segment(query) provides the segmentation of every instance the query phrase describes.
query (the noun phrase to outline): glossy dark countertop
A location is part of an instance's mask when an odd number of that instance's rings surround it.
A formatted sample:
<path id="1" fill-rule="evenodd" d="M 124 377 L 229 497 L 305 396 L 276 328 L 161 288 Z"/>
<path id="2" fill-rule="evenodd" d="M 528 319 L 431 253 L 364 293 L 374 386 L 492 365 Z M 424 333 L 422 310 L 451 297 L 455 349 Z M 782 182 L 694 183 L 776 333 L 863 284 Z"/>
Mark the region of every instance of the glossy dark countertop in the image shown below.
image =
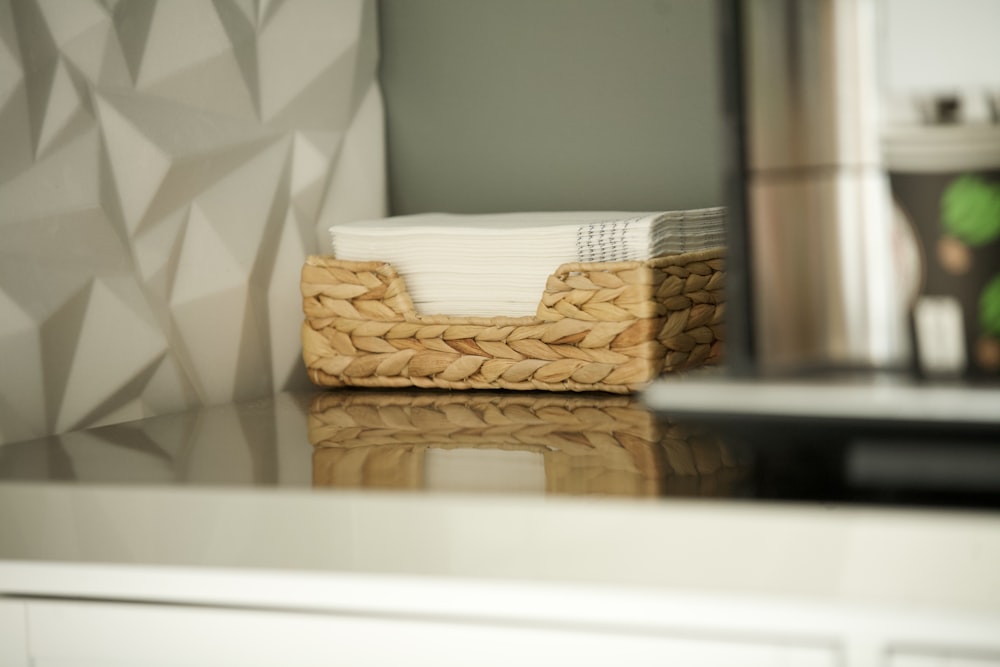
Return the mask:
<path id="1" fill-rule="evenodd" d="M 688 432 L 660 423 L 637 398 L 599 394 L 350 390 L 293 393 L 64 434 L 0 447 L 0 480 L 162 485 L 283 486 L 339 489 L 592 495 L 648 497 L 670 494 L 725 496 L 732 493 L 748 470 L 721 441 L 702 431 Z"/>
<path id="2" fill-rule="evenodd" d="M 367 390 L 301 391 L 75 432 L 0 447 L 0 482 L 42 482 L 123 485 L 375 490 L 639 498 L 718 498 L 744 500 L 986 508 L 1000 507 L 1000 428 L 863 420 L 807 419 L 777 415 L 679 414 L 651 410 L 641 396 L 536 392 L 475 392 Z"/>

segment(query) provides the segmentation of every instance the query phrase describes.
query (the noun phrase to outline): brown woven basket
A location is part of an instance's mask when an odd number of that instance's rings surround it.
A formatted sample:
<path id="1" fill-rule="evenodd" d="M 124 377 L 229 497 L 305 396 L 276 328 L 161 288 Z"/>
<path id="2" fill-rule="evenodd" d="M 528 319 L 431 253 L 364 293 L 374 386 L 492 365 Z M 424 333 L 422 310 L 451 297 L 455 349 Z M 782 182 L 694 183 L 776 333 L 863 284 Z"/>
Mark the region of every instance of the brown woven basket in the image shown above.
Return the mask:
<path id="1" fill-rule="evenodd" d="M 371 391 L 318 394 L 310 409 L 308 432 L 313 446 L 313 480 L 316 487 L 408 489 L 425 489 L 424 456 L 429 449 L 485 449 L 539 452 L 544 459 L 546 491 L 550 493 L 644 496 L 671 494 L 709 496 L 730 494 L 732 485 L 742 479 L 747 469 L 718 438 L 672 425 L 662 425 L 635 398 L 594 394 L 536 394 L 487 392 L 465 393 Z"/>
<path id="2" fill-rule="evenodd" d="M 724 262 L 722 249 L 655 258 L 646 262 L 566 263 L 549 277 L 535 317 L 457 317 L 417 314 L 402 279 L 388 263 L 345 261 L 323 256 L 310 256 L 303 267 L 301 283 L 305 320 L 302 331 L 305 364 L 310 378 L 318 386 L 419 387 L 426 388 L 633 392 L 663 373 L 687 370 L 720 361 L 723 340 Z"/>

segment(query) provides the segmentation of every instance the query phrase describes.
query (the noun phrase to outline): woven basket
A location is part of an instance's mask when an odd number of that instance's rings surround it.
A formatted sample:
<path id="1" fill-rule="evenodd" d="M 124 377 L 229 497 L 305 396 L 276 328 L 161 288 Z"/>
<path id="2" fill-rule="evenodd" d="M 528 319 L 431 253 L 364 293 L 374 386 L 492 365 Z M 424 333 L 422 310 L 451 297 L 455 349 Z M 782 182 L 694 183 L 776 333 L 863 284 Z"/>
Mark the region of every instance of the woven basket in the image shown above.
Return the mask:
<path id="1" fill-rule="evenodd" d="M 302 331 L 305 364 L 312 381 L 319 386 L 420 387 L 424 388 L 634 392 L 661 374 L 682 371 L 717 362 L 722 352 L 724 259 L 721 249 L 656 258 L 645 262 L 568 263 L 561 266 L 548 279 L 535 317 L 457 317 L 417 314 L 402 279 L 388 263 L 345 261 L 323 256 L 310 256 L 303 268 L 301 282 L 305 320 Z"/>
<path id="2" fill-rule="evenodd" d="M 536 394 L 485 392 L 457 394 L 430 392 L 369 391 L 319 394 L 314 400 L 309 413 L 309 438 L 313 446 L 313 480 L 316 487 L 408 489 L 425 489 L 424 458 L 428 449 L 483 449 L 538 452 L 544 459 L 546 491 L 552 493 L 642 496 L 671 495 L 726 496 L 748 470 L 721 441 L 712 436 L 673 425 L 662 425 L 635 398 L 594 394 Z"/>

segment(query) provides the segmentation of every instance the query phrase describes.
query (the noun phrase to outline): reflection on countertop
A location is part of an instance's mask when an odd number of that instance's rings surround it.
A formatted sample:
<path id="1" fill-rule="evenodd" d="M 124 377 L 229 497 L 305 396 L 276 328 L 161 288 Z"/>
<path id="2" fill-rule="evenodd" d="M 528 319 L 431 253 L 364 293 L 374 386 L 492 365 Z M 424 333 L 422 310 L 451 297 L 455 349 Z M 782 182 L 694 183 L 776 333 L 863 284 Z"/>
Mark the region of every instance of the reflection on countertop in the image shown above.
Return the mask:
<path id="1" fill-rule="evenodd" d="M 313 392 L 285 392 L 270 398 L 198 408 L 189 411 L 67 433 L 0 447 L 0 481 L 67 482 L 99 484 L 250 486 L 304 486 L 311 482 L 307 428 L 307 416 Z"/>
<path id="2" fill-rule="evenodd" d="M 710 431 L 659 423 L 643 404 L 633 397 L 590 394 L 483 392 L 461 393 L 415 392 L 339 393 L 319 394 L 312 403 L 309 416 L 309 438 L 313 445 L 314 485 L 347 488 L 373 488 L 615 495 L 640 497 L 665 495 L 728 496 L 750 468 Z"/>

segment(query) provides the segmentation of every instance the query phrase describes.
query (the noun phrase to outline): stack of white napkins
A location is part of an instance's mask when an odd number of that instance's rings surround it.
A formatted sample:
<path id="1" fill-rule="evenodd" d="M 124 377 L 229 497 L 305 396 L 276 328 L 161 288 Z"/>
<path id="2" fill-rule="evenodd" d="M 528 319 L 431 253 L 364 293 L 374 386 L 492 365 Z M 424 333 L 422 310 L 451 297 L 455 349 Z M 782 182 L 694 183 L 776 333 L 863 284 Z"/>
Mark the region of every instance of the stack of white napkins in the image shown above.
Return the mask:
<path id="1" fill-rule="evenodd" d="M 390 263 L 404 279 L 418 313 L 460 316 L 534 316 L 544 290 L 546 280 L 562 263 L 640 260 L 725 246 L 725 208 L 718 208 L 652 213 L 606 212 L 551 212 L 469 215 L 433 213 L 340 223 L 330 229 L 336 259 L 364 261 L 377 260 Z"/>

